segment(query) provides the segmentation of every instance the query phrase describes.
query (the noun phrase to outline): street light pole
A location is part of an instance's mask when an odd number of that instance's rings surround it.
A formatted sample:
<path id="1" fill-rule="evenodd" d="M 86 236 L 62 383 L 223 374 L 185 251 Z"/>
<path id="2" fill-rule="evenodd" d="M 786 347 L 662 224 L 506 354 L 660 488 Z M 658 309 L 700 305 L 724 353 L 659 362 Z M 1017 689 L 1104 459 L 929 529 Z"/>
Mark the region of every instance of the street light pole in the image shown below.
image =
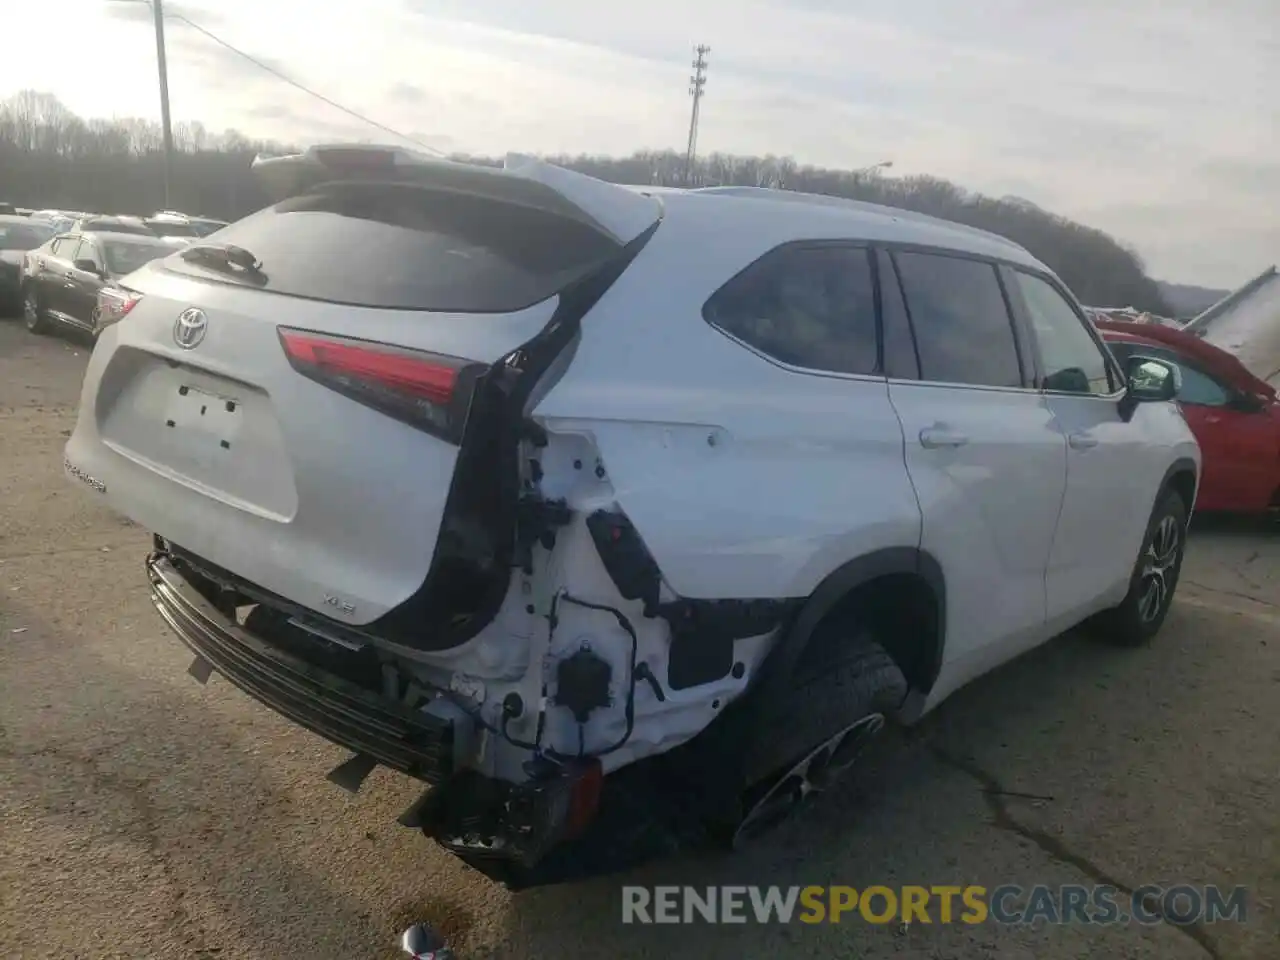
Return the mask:
<path id="1" fill-rule="evenodd" d="M 162 0 L 151 0 L 154 16 L 161 103 L 161 114 L 164 143 L 164 209 L 168 210 L 173 208 L 171 195 L 172 183 L 173 139 L 170 114 Z"/>

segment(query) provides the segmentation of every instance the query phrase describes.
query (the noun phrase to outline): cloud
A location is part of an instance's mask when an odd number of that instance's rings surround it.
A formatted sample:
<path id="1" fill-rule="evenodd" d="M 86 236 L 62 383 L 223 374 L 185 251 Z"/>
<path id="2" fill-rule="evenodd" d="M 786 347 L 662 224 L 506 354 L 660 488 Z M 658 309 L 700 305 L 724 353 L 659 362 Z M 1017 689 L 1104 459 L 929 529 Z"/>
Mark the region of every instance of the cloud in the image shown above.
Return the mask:
<path id="1" fill-rule="evenodd" d="M 154 27 L 154 10 L 149 0 L 104 0 L 103 14 L 106 18 L 128 22 L 143 23 Z M 214 8 L 190 4 L 180 4 L 169 1 L 162 8 L 167 18 L 172 18 L 176 15 L 187 16 L 198 16 L 204 26 L 214 28 L 225 22 L 223 18 Z"/>
<path id="2" fill-rule="evenodd" d="M 421 87 L 403 82 L 398 82 L 390 87 L 387 94 L 391 100 L 416 105 L 425 103 L 431 99 L 431 95 Z"/>
<path id="3" fill-rule="evenodd" d="M 105 16 L 112 19 L 124 21 L 151 24 L 153 23 L 153 11 L 149 4 L 132 0 L 114 0 L 105 9 Z"/>
<path id="4" fill-rule="evenodd" d="M 893 159 L 895 174 L 932 173 L 996 196 L 1013 194 L 1105 230 L 1140 249 L 1155 274 L 1189 282 L 1234 285 L 1280 255 L 1268 211 L 1280 208 L 1280 96 L 1280 10 L 1273 0 L 1076 0 L 1068 5 L 1026 0 L 907 0 L 899 4 L 821 0 L 647 0 L 641 9 L 585 0 L 375 0 L 325 5 L 306 0 L 171 0 L 167 5 L 291 77 L 382 123 L 451 150 L 497 154 L 509 149 L 550 153 L 626 153 L 638 147 L 683 147 L 688 124 L 691 47 L 700 40 L 712 46 L 699 150 L 792 155 L 800 162 L 852 168 Z M 173 115 L 258 136 L 297 141 L 385 135 L 309 97 L 175 21 L 168 28 Z M 100 88 L 85 89 L 49 58 L 18 48 L 0 62 L 0 87 L 50 89 L 80 113 L 156 113 L 155 78 L 147 6 L 91 0 L 60 0 L 79 11 L 58 34 L 68 62 L 94 57 L 103 48 L 138 52 L 118 59 Z M 35 5 L 18 5 L 28 33 L 40 29 Z"/>

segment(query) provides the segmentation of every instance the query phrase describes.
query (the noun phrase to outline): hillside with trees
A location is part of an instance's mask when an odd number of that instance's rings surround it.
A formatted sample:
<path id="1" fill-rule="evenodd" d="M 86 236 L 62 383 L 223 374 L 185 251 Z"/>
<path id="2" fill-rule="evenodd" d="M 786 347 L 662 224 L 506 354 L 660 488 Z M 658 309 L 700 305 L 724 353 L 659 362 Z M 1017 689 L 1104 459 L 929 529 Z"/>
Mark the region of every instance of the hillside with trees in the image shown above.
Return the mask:
<path id="1" fill-rule="evenodd" d="M 1181 319 L 1191 319 L 1229 294 L 1229 290 L 1157 281 L 1160 293 L 1169 309 L 1169 315 Z"/>
<path id="2" fill-rule="evenodd" d="M 692 177 L 699 184 L 762 186 L 858 199 L 912 210 L 992 231 L 1018 242 L 1056 271 L 1085 303 L 1167 312 L 1166 304 L 1137 253 L 1105 233 L 1048 212 L 1013 196 L 996 200 L 933 176 L 886 177 L 881 174 L 803 166 L 786 157 L 746 157 L 712 154 L 699 160 Z M 0 102 L 0 199 L 28 207 L 81 209 L 109 213 L 149 213 L 163 206 L 163 136 L 158 123 L 137 119 L 84 119 L 73 113 L 52 95 L 25 91 Z M 173 128 L 177 153 L 173 163 L 172 207 L 222 219 L 236 219 L 266 204 L 250 173 L 249 164 L 256 153 L 288 150 L 287 144 L 250 140 L 233 130 L 215 134 L 197 123 L 180 123 Z M 616 183 L 667 185 L 685 183 L 684 157 L 673 151 L 642 150 L 624 158 L 586 156 L 548 157 L 551 161 Z M 493 163 L 492 158 L 458 157 L 472 162 Z"/>

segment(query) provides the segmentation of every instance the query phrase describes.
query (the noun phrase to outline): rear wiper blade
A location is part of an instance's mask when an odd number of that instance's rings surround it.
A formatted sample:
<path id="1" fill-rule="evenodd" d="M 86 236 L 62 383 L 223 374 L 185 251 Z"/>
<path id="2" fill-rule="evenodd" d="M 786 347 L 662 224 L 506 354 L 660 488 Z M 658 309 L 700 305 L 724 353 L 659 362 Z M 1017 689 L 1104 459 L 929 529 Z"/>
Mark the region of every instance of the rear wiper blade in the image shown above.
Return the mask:
<path id="1" fill-rule="evenodd" d="M 183 249 L 180 254 L 183 260 L 206 268 L 241 276 L 247 276 L 258 282 L 265 282 L 267 278 L 262 269 L 262 263 L 247 249 L 231 244 L 193 244 Z"/>

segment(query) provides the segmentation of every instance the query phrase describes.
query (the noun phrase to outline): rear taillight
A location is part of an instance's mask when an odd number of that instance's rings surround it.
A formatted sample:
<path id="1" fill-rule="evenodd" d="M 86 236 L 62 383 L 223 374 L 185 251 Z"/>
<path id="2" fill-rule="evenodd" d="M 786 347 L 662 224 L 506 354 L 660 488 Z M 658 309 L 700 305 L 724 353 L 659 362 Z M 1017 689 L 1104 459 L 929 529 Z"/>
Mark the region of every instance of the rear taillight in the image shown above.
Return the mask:
<path id="1" fill-rule="evenodd" d="M 279 328 L 280 339 L 291 366 L 301 374 L 355 400 L 450 441 L 460 444 L 476 380 L 486 369 L 485 365 L 464 359 L 287 328 Z"/>
<path id="2" fill-rule="evenodd" d="M 95 329 L 99 331 L 106 327 L 123 319 L 141 300 L 141 295 L 128 291 L 105 288 L 99 292 L 97 300 L 97 317 L 95 325 Z"/>

